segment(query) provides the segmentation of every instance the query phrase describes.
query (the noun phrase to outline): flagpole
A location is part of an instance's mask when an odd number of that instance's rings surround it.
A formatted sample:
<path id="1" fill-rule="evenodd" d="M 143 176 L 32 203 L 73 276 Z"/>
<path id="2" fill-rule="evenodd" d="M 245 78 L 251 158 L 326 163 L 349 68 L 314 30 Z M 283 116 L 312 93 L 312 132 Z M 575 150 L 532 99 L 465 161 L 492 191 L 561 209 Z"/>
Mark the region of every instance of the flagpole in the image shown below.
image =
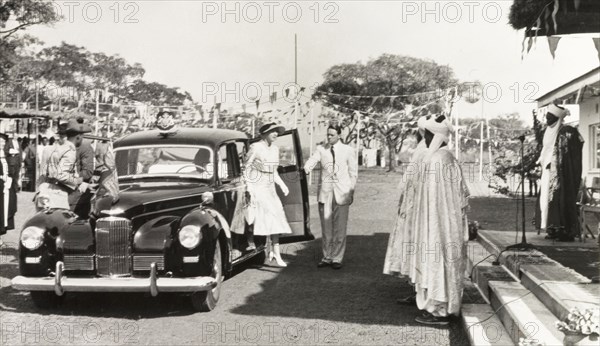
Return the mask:
<path id="1" fill-rule="evenodd" d="M 292 128 L 295 129 L 297 128 L 298 114 L 298 102 L 296 99 L 294 106 L 294 112 L 293 123 Z"/>
<path id="2" fill-rule="evenodd" d="M 490 119 L 486 118 L 487 130 L 488 149 L 488 160 L 491 167 L 492 161 L 491 142 L 490 135 L 490 129 L 489 120 Z"/>
<path id="3" fill-rule="evenodd" d="M 356 125 L 357 130 L 356 141 L 357 141 L 356 148 L 356 154 L 357 166 L 358 164 L 359 157 L 360 141 L 360 127 L 361 123 L 360 118 L 361 114 L 357 111 L 356 113 L 357 117 L 357 127 Z"/>
<path id="4" fill-rule="evenodd" d="M 97 88 L 95 91 L 96 95 L 95 100 L 96 101 L 95 108 L 95 116 L 97 120 L 99 116 L 99 93 Z"/>
<path id="5" fill-rule="evenodd" d="M 310 137 L 309 152 L 309 156 L 312 156 L 313 152 L 313 142 L 314 128 L 315 130 L 314 123 L 314 109 L 315 103 L 313 102 L 311 106 L 310 115 Z M 312 183 L 312 175 L 309 175 L 308 180 L 309 187 Z"/>
<path id="6" fill-rule="evenodd" d="M 480 124 L 480 158 L 479 177 L 479 181 L 482 181 L 483 179 L 483 154 L 483 137 L 484 125 L 484 121 L 482 120 Z"/>

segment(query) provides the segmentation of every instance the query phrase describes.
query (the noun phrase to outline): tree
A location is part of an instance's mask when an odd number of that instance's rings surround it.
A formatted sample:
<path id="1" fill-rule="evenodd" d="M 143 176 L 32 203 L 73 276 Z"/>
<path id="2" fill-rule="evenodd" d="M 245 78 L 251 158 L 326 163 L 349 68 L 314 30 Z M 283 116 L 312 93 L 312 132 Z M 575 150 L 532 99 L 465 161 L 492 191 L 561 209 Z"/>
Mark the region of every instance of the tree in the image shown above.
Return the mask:
<path id="1" fill-rule="evenodd" d="M 139 78 L 143 77 L 145 71 L 141 64 L 137 63 L 130 65 L 121 57 L 117 55 L 109 56 L 103 53 L 92 53 L 90 58 L 91 62 L 91 67 L 89 73 L 92 79 L 92 83 L 96 89 L 105 89 L 115 94 L 120 95 L 126 91 L 128 84 Z"/>
<path id="2" fill-rule="evenodd" d="M 6 40 L 12 35 L 21 30 L 23 30 L 30 26 L 38 24 L 51 24 L 57 22 L 60 18 L 55 9 L 51 1 L 41 0 L 2 0 L 0 3 L 0 39 Z M 14 22 L 14 26 L 8 27 L 9 22 Z"/>
<path id="3" fill-rule="evenodd" d="M 366 63 L 342 64 L 333 66 L 324 73 L 324 81 L 315 94 L 341 113 L 339 124 L 349 130 L 347 141 L 356 140 L 356 125 L 361 125 L 360 140 L 372 140 L 375 135 L 385 142 L 389 153 L 389 169 L 393 170 L 394 154 L 400 150 L 406 137 L 414 131 L 416 118 L 422 114 L 440 112 L 445 108 L 445 90 L 458 84 L 450 67 L 437 64 L 433 61 L 398 55 L 384 54 Z M 381 96 L 412 95 L 414 96 L 391 98 Z M 337 96 L 332 94 L 351 95 L 355 97 Z M 359 115 L 367 113 L 364 117 Z"/>
<path id="4" fill-rule="evenodd" d="M 15 82 L 14 74 L 11 76 L 10 70 L 21 61 L 21 57 L 22 52 L 28 45 L 36 42 L 36 39 L 26 35 L 18 35 L 17 33 L 33 25 L 40 24 L 51 24 L 59 20 L 60 16 L 55 11 L 51 1 L 29 0 L 0 0 L 0 80 L 4 83 Z"/>
<path id="5" fill-rule="evenodd" d="M 187 101 L 193 101 L 191 96 L 187 91 L 181 92 L 177 87 L 171 87 L 155 82 L 149 83 L 137 78 L 132 84 L 128 86 L 127 95 L 129 99 L 150 104 L 157 106 L 168 105 L 173 105 L 177 106 L 182 105 Z"/>
<path id="6" fill-rule="evenodd" d="M 508 175 L 520 175 L 522 170 L 520 153 L 521 145 L 517 138 L 520 135 L 526 135 L 526 128 L 516 114 L 510 114 L 502 119 L 505 123 L 506 129 L 510 129 L 514 131 L 498 131 L 503 134 L 497 137 L 503 144 L 495 161 L 495 170 L 494 175 L 506 182 Z M 524 144 L 523 164 L 526 176 L 530 181 L 535 181 L 540 178 L 536 166 L 536 162 L 540 155 L 542 147 L 543 129 L 534 111 L 532 114 L 533 118 L 533 136 L 526 136 Z M 510 192 L 506 188 L 494 186 L 498 191 L 506 193 Z"/>

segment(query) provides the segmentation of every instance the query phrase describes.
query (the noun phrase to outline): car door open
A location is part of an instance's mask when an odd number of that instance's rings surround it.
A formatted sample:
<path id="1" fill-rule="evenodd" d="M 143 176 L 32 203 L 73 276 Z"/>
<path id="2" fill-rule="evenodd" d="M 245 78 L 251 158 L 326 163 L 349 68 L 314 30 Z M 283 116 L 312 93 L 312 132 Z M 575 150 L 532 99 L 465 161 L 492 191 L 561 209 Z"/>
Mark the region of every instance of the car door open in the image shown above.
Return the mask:
<path id="1" fill-rule="evenodd" d="M 279 163 L 278 172 L 281 178 L 289 190 L 289 194 L 285 197 L 280 188 L 276 188 L 279 197 L 283 205 L 286 217 L 293 234 L 287 234 L 281 235 L 280 242 L 285 243 L 315 239 L 310 230 L 310 217 L 307 178 L 303 168 L 303 162 L 302 151 L 299 137 L 297 129 L 287 131 L 280 135 L 275 143 L 279 149 Z M 255 138 L 251 143 L 261 139 Z"/>

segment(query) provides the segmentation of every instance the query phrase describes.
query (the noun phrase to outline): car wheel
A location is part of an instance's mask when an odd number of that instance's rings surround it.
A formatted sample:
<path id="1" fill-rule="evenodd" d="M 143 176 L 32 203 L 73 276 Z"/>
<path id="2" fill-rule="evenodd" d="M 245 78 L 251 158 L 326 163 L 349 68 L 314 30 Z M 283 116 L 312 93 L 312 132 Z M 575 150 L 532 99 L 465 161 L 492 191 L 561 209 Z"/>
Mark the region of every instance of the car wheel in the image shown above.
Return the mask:
<path id="1" fill-rule="evenodd" d="M 50 309 L 58 307 L 61 303 L 65 296 L 57 296 L 54 292 L 50 291 L 30 291 L 30 295 L 34 304 L 37 308 L 46 309 Z"/>
<path id="2" fill-rule="evenodd" d="M 220 241 L 218 239 L 215 244 L 215 249 L 213 259 L 212 270 L 211 277 L 215 278 L 218 284 L 213 289 L 206 291 L 194 292 L 191 297 L 193 308 L 197 311 L 207 312 L 213 310 L 216 306 L 219 299 L 223 278 L 223 265 L 221 253 Z"/>

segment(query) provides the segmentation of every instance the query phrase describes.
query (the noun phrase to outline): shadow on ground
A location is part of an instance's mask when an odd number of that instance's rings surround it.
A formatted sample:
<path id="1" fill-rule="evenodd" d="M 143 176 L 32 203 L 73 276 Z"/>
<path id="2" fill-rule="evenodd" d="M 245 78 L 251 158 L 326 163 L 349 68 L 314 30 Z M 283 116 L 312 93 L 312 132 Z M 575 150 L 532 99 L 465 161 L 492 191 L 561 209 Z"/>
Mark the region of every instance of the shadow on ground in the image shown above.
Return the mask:
<path id="1" fill-rule="evenodd" d="M 468 342 L 457 319 L 448 327 L 433 327 L 420 325 L 414 320 L 420 313 L 416 306 L 395 304 L 396 299 L 412 294 L 412 287 L 404 280 L 381 274 L 389 235 L 385 233 L 376 233 L 371 236 L 347 236 L 347 251 L 343 268 L 339 271 L 328 268 L 317 268 L 316 264 L 320 258 L 320 240 L 311 243 L 295 252 L 293 263 L 283 270 L 274 278 L 263 282 L 259 293 L 249 296 L 243 304 L 230 311 L 235 314 L 254 316 L 258 319 L 265 317 L 316 319 L 336 323 L 381 326 L 403 326 L 399 330 L 404 330 L 403 343 L 412 341 L 429 344 L 439 341 L 431 339 L 443 335 L 444 340 L 450 338 L 451 344 L 462 345 Z M 439 333 L 432 332 L 439 329 Z"/>

